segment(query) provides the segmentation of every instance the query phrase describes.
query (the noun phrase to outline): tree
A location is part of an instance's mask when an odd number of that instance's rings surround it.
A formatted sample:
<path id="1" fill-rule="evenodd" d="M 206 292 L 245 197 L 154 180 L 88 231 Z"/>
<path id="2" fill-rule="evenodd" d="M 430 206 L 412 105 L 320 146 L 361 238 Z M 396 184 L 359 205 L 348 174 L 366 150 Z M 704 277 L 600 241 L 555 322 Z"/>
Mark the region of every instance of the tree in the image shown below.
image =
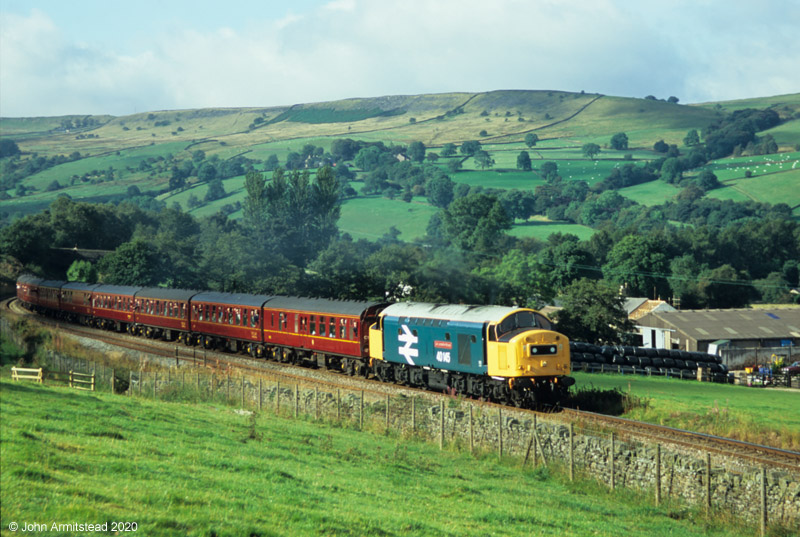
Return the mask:
<path id="1" fill-rule="evenodd" d="M 531 171 L 532 167 L 529 153 L 526 151 L 521 151 L 517 157 L 516 165 L 517 169 L 525 171 Z"/>
<path id="2" fill-rule="evenodd" d="M 614 285 L 627 287 L 629 296 L 658 298 L 669 296 L 669 287 L 666 280 L 669 270 L 669 259 L 661 244 L 653 236 L 627 235 L 615 244 L 608 255 L 606 264 L 602 267 L 604 278 Z"/>
<path id="3" fill-rule="evenodd" d="M 661 153 L 667 153 L 669 150 L 669 145 L 664 142 L 664 140 L 660 140 L 655 143 L 653 147 L 654 151 Z"/>
<path id="4" fill-rule="evenodd" d="M 698 187 L 705 191 L 708 191 L 720 187 L 721 185 L 716 175 L 712 171 L 708 170 L 702 170 L 696 179 L 696 183 Z"/>
<path id="5" fill-rule="evenodd" d="M 205 195 L 204 200 L 207 202 L 213 201 L 224 198 L 227 194 L 225 190 L 221 179 L 214 179 L 209 182 L 208 189 Z"/>
<path id="6" fill-rule="evenodd" d="M 425 187 L 428 201 L 433 205 L 440 208 L 446 208 L 452 202 L 454 195 L 454 185 L 452 180 L 445 175 L 437 175 L 428 180 Z"/>
<path id="7" fill-rule="evenodd" d="M 482 148 L 480 142 L 473 140 L 463 142 L 459 149 L 461 154 L 467 156 L 472 156 Z"/>
<path id="8" fill-rule="evenodd" d="M 612 136 L 610 143 L 612 149 L 619 150 L 627 150 L 629 141 L 627 136 L 623 131 Z"/>
<path id="9" fill-rule="evenodd" d="M 541 165 L 540 169 L 540 173 L 542 177 L 548 182 L 553 181 L 558 174 L 558 166 L 556 162 L 550 161 L 546 161 Z"/>
<path id="10" fill-rule="evenodd" d="M 0 158 L 15 156 L 19 155 L 21 152 L 17 144 L 13 140 L 6 138 L 2 138 L 0 141 Z"/>
<path id="11" fill-rule="evenodd" d="M 154 286 L 160 283 L 161 274 L 160 259 L 155 249 L 145 241 L 138 240 L 122 244 L 114 252 L 103 257 L 98 263 L 98 271 L 101 282 L 116 285 L 145 286 Z"/>
<path id="12" fill-rule="evenodd" d="M 98 278 L 97 270 L 91 262 L 87 260 L 75 260 L 70 266 L 67 271 L 67 280 L 71 282 L 75 281 L 92 284 L 97 282 L 97 276 Z"/>
<path id="13" fill-rule="evenodd" d="M 265 171 L 272 171 L 278 167 L 279 167 L 279 159 L 276 154 L 271 154 L 266 160 L 264 164 L 265 168 Z"/>
<path id="14" fill-rule="evenodd" d="M 487 168 L 491 168 L 495 163 L 494 159 L 484 150 L 477 150 L 473 156 L 477 165 L 483 170 Z"/>
<path id="15" fill-rule="evenodd" d="M 263 174 L 256 171 L 251 171 L 246 174 L 245 181 L 245 187 L 247 194 L 243 207 L 243 216 L 245 225 L 254 232 L 256 238 L 260 238 L 261 234 L 265 231 L 265 226 L 267 215 L 267 185 L 265 180 Z"/>
<path id="16" fill-rule="evenodd" d="M 539 138 L 537 134 L 533 133 L 527 133 L 525 137 L 524 138 L 524 142 L 527 147 L 531 148 L 535 146 L 539 140 Z"/>
<path id="17" fill-rule="evenodd" d="M 208 162 L 204 162 L 199 168 L 197 174 L 198 178 L 202 181 L 209 182 L 217 177 L 217 171 L 214 165 Z"/>
<path id="18" fill-rule="evenodd" d="M 455 155 L 456 153 L 456 146 L 452 143 L 448 143 L 444 144 L 441 151 L 441 155 L 445 157 L 449 157 Z"/>
<path id="19" fill-rule="evenodd" d="M 691 147 L 699 144 L 700 140 L 699 135 L 696 129 L 691 129 L 687 134 L 683 140 L 684 145 Z"/>
<path id="20" fill-rule="evenodd" d="M 408 155 L 411 160 L 415 162 L 423 162 L 425 156 L 426 148 L 424 143 L 419 141 L 413 141 L 409 146 L 408 151 Z"/>
<path id="21" fill-rule="evenodd" d="M 543 304 L 552 300 L 555 294 L 547 277 L 549 268 L 543 266 L 538 262 L 533 254 L 528 254 L 518 249 L 514 249 L 509 252 L 498 262 L 489 264 L 476 271 L 479 275 L 489 278 L 491 282 L 489 286 L 491 293 L 488 299 L 489 303 L 503 305 L 538 308 Z"/>
<path id="22" fill-rule="evenodd" d="M 462 167 L 462 163 L 461 159 L 450 159 L 447 164 L 448 169 L 451 173 L 455 173 L 459 171 Z"/>
<path id="23" fill-rule="evenodd" d="M 556 329 L 564 334 L 571 340 L 602 344 L 620 344 L 627 343 L 629 333 L 633 331 L 634 325 L 628 318 L 624 305 L 624 298 L 620 296 L 615 288 L 601 281 L 588 280 L 584 278 L 569 285 L 561 297 L 563 309 L 556 313 L 557 322 Z"/>
<path id="24" fill-rule="evenodd" d="M 582 151 L 584 155 L 591 159 L 599 153 L 601 149 L 600 146 L 594 143 L 587 143 L 582 146 Z"/>
<path id="25" fill-rule="evenodd" d="M 455 200 L 442 213 L 442 223 L 444 234 L 458 248 L 469 251 L 495 251 L 502 243 L 503 231 L 511 228 L 512 222 L 502 205 L 496 197 L 483 194 L 473 194 Z"/>

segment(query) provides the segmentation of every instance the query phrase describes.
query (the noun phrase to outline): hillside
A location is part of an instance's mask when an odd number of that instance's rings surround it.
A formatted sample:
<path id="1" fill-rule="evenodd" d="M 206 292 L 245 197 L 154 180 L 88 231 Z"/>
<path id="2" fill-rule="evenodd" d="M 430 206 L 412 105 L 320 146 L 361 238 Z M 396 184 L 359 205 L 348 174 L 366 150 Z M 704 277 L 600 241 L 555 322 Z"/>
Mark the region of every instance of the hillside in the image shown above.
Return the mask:
<path id="1" fill-rule="evenodd" d="M 0 137 L 16 141 L 24 159 L 52 159 L 62 154 L 66 160 L 31 174 L 1 191 L 5 221 L 46 208 L 59 195 L 66 194 L 77 200 L 103 201 L 128 197 L 132 186 L 201 217 L 223 209 L 234 217 L 241 215 L 237 202 L 244 200 L 243 175 L 224 180 L 226 198 L 205 202 L 207 183 L 192 176 L 185 187 L 169 192 L 171 168 L 201 150 L 210 159 L 228 160 L 239 155 L 254 162 L 256 169 L 263 169 L 264 161 L 274 154 L 281 163 L 308 144 L 330 150 L 333 140 L 341 138 L 404 145 L 420 140 L 430 152 L 440 151 L 444 144 L 478 139 L 496 163 L 487 171 L 466 158 L 462 171 L 451 175 L 455 182 L 488 188 L 532 190 L 544 180 L 536 173 L 542 161 L 556 161 L 563 179 L 597 183 L 627 159 L 636 163 L 659 158 L 652 145 L 660 139 L 685 151 L 682 140 L 692 128 L 699 132 L 725 112 L 746 108 L 772 108 L 785 120 L 770 132 L 782 153 L 732 165 L 726 160 L 709 165 L 714 169 L 725 169 L 723 187 L 710 194 L 715 198 L 787 203 L 800 216 L 800 194 L 790 186 L 800 179 L 795 148 L 800 141 L 800 94 L 732 102 L 685 106 L 662 101 L 554 91 L 495 91 L 484 93 L 460 93 L 356 99 L 282 107 L 156 111 L 121 117 L 101 116 L 71 116 L 52 118 L 0 118 Z M 422 235 L 428 218 L 436 209 L 423 197 L 415 197 L 411 206 L 396 200 L 359 195 L 346 201 L 340 228 L 356 237 L 378 238 L 395 225 L 406 241 Z M 678 194 L 678 188 L 658 182 L 628 188 L 623 195 L 645 205 L 660 204 Z M 544 221 L 518 222 L 512 234 L 542 236 L 550 232 Z M 392 221 L 358 222 L 365 206 L 394 217 Z M 517 171 L 514 160 L 521 150 L 530 151 L 534 173 Z M 625 152 L 608 149 L 610 136 L 620 132 L 627 134 L 630 146 Z M 604 149 L 593 159 L 587 159 L 580 150 L 585 143 L 596 143 Z M 540 141 L 529 150 L 522 142 L 526 134 L 535 133 Z M 576 226 L 567 229 L 585 237 L 590 229 Z M 745 175 L 752 168 L 759 179 L 755 181 Z M 193 195 L 200 203 L 190 208 L 188 201 Z M 436 163 L 444 168 L 447 158 Z"/>
<path id="2" fill-rule="evenodd" d="M 4 367 L 0 393 L 2 448 L 0 480 L 4 494 L 0 516 L 4 528 L 14 523 L 68 524 L 132 523 L 139 534 L 151 536 L 316 535 L 529 535 L 533 527 L 541 530 L 540 535 L 707 535 L 709 531 L 720 536 L 754 534 L 749 528 L 726 526 L 723 517 L 713 518 L 672 501 L 656 508 L 645 495 L 619 489 L 611 496 L 604 484 L 582 479 L 571 483 L 557 471 L 545 466 L 521 468 L 518 460 L 498 461 L 495 455 L 444 450 L 394 431 L 365 432 L 348 428 L 346 423 L 330 423 L 236 410 L 218 402 L 174 403 L 101 393 L 82 393 L 68 388 L 11 382 Z"/>

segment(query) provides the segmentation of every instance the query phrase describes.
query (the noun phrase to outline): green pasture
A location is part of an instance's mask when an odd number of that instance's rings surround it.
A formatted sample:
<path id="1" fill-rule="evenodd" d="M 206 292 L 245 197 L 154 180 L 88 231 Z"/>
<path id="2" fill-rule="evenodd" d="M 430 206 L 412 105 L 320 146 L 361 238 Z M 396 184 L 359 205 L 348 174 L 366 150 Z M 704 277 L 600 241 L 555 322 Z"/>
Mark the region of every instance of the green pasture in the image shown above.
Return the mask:
<path id="1" fill-rule="evenodd" d="M 555 233 L 570 234 L 578 236 L 582 240 L 588 240 L 594 234 L 595 230 L 582 225 L 563 222 L 553 222 L 534 218 L 522 223 L 516 222 L 508 233 L 513 236 L 519 238 L 534 238 L 545 241 L 549 235 Z"/>
<path id="2" fill-rule="evenodd" d="M 680 189 L 663 181 L 657 180 L 625 188 L 618 190 L 619 194 L 640 204 L 648 206 L 652 206 L 659 205 L 675 197 L 680 191 Z"/>
<path id="3" fill-rule="evenodd" d="M 785 203 L 793 208 L 800 206 L 800 191 L 796 188 L 800 181 L 800 165 L 796 169 L 764 175 L 755 175 L 750 178 L 743 178 L 726 181 L 724 187 L 708 192 L 707 196 L 722 199 L 731 199 L 735 201 L 752 200 L 774 204 Z"/>
<path id="4" fill-rule="evenodd" d="M 329 535 L 387 536 L 535 535 L 544 536 L 730 536 L 755 535 L 755 530 L 676 505 L 653 506 L 649 498 L 622 489 L 611 495 L 604 484 L 581 480 L 571 483 L 551 468 L 521 468 L 518 461 L 498 461 L 496 455 L 472 456 L 465 452 L 442 451 L 436 446 L 392 433 L 371 433 L 304 420 L 291 420 L 264 413 L 244 416 L 219 403 L 173 403 L 10 381 L 6 372 L 0 382 L 1 433 L 0 482 L 3 492 L 0 521 L 4 529 L 13 523 L 77 522 L 100 524 L 111 521 L 136 522 L 138 534 L 150 536 Z"/>
<path id="5" fill-rule="evenodd" d="M 800 406 L 800 390 L 784 390 L 698 382 L 686 380 L 630 375 L 592 374 L 575 371 L 576 388 L 617 389 L 644 399 L 647 405 L 635 408 L 623 417 L 684 429 L 776 446 L 785 449 L 800 450 L 800 415 L 797 411 Z"/>
<path id="6" fill-rule="evenodd" d="M 370 240 L 377 240 L 389 231 L 392 226 L 401 231 L 400 239 L 409 242 L 425 235 L 429 219 L 438 209 L 428 204 L 424 198 L 416 198 L 409 203 L 398 199 L 392 200 L 380 197 L 360 197 L 345 200 L 342 206 L 341 215 L 338 225 L 340 232 L 349 234 L 356 239 L 362 238 Z"/>

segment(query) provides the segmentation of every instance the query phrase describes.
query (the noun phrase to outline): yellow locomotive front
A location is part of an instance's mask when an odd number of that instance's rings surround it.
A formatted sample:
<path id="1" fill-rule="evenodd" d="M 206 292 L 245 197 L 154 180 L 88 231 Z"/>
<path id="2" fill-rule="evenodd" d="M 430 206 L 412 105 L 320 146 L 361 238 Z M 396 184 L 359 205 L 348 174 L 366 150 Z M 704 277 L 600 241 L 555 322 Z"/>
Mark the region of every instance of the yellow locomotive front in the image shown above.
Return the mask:
<path id="1" fill-rule="evenodd" d="M 515 391 L 536 392 L 533 396 L 538 400 L 555 398 L 560 398 L 575 381 L 568 376 L 571 372 L 569 341 L 567 337 L 553 330 L 551 322 L 543 315 L 533 310 L 519 309 L 509 314 L 499 321 L 488 324 L 486 337 L 487 345 L 487 374 L 492 377 L 508 379 L 509 388 Z"/>

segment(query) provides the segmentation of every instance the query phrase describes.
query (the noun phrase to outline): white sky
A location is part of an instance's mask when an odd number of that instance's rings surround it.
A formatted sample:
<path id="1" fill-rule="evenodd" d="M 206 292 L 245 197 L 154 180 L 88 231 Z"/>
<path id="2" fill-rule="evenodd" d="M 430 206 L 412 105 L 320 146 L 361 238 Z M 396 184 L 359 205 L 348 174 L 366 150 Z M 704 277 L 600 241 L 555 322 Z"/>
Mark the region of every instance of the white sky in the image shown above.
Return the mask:
<path id="1" fill-rule="evenodd" d="M 353 97 L 507 89 L 586 91 L 623 96 L 679 97 L 681 103 L 704 102 L 800 92 L 800 0 L 662 0 L 290 0 L 230 0 L 225 2 L 202 0 L 0 0 L 0 115 L 6 117 L 87 114 L 123 115 L 145 111 L 210 107 L 276 106 Z"/>

